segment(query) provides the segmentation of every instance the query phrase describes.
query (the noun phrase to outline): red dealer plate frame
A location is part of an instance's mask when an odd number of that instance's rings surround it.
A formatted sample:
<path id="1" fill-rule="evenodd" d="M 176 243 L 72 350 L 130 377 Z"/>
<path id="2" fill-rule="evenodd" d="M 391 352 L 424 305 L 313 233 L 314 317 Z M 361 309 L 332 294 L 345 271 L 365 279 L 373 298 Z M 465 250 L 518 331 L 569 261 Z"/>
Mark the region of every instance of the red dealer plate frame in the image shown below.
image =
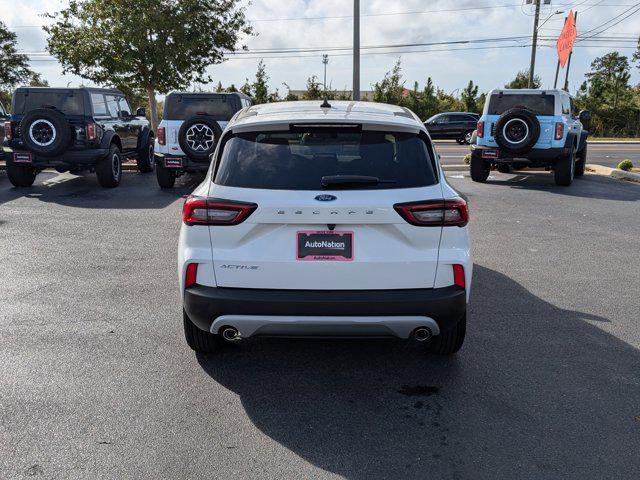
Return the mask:
<path id="1" fill-rule="evenodd" d="M 296 232 L 296 260 L 301 261 L 353 261 L 354 257 L 354 231 L 319 231 L 303 230 Z M 310 239 L 309 237 L 318 241 L 330 239 L 333 240 L 345 240 L 345 247 L 341 253 L 339 250 L 323 249 L 322 247 L 306 247 L 308 251 L 305 251 L 305 247 L 301 248 L 301 241 Z"/>
<path id="2" fill-rule="evenodd" d="M 181 158 L 177 157 L 164 157 L 164 167 L 167 168 L 179 169 L 183 167 L 183 162 Z"/>
<path id="3" fill-rule="evenodd" d="M 31 163 L 33 162 L 33 158 L 31 152 L 14 152 L 13 155 L 13 162 L 16 163 Z"/>

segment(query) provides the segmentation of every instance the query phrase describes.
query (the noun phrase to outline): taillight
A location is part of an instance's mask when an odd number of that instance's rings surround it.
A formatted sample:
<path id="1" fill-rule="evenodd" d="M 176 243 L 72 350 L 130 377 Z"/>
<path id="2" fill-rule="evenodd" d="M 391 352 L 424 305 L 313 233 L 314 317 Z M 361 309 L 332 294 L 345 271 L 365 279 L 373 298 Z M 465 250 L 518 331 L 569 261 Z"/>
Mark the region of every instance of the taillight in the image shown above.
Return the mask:
<path id="1" fill-rule="evenodd" d="M 97 139 L 97 125 L 94 123 L 88 123 L 86 127 L 86 136 L 88 140 L 93 140 Z"/>
<path id="2" fill-rule="evenodd" d="M 409 223 L 416 226 L 455 226 L 462 227 L 467 225 L 469 218 L 468 205 L 464 199 L 457 197 L 452 199 L 431 201 L 405 203 L 394 205 L 394 209 Z"/>
<path id="3" fill-rule="evenodd" d="M 188 288 L 196 284 L 197 277 L 198 263 L 191 263 L 187 265 L 185 276 L 185 288 Z"/>
<path id="4" fill-rule="evenodd" d="M 157 136 L 158 142 L 161 146 L 166 144 L 166 132 L 165 127 L 158 127 L 157 132 Z"/>
<path id="5" fill-rule="evenodd" d="M 236 225 L 241 223 L 249 217 L 258 206 L 253 203 L 249 203 L 218 199 L 208 199 L 200 197 L 190 196 L 185 202 L 183 208 L 183 222 L 187 225 Z"/>
<path id="6" fill-rule="evenodd" d="M 554 135 L 555 140 L 560 140 L 563 138 L 564 132 L 564 124 L 561 122 L 556 122 L 555 125 L 555 137 Z"/>
<path id="7" fill-rule="evenodd" d="M 455 285 L 464 289 L 466 285 L 464 268 L 463 265 L 458 264 L 454 264 L 453 267 L 454 281 L 454 285 Z"/>
<path id="8" fill-rule="evenodd" d="M 485 122 L 483 121 L 478 121 L 477 126 L 477 137 L 479 138 L 483 138 L 484 134 L 484 128 Z"/>
<path id="9" fill-rule="evenodd" d="M 5 138 L 8 140 L 11 140 L 13 135 L 12 127 L 12 123 L 9 121 L 5 122 L 4 123 Z"/>

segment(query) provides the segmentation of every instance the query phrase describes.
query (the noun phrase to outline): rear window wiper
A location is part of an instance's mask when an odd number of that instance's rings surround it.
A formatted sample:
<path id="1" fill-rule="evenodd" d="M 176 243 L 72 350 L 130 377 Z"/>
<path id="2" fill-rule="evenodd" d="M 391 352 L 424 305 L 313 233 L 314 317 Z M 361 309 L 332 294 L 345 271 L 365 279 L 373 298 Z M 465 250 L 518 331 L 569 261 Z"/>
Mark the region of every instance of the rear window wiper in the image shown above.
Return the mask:
<path id="1" fill-rule="evenodd" d="M 372 186 L 380 184 L 387 184 L 398 183 L 393 180 L 382 180 L 377 177 L 372 176 L 350 175 L 334 175 L 332 176 L 323 176 L 321 180 L 321 186 L 324 188 L 334 187 L 335 188 L 356 188 L 366 186 Z"/>

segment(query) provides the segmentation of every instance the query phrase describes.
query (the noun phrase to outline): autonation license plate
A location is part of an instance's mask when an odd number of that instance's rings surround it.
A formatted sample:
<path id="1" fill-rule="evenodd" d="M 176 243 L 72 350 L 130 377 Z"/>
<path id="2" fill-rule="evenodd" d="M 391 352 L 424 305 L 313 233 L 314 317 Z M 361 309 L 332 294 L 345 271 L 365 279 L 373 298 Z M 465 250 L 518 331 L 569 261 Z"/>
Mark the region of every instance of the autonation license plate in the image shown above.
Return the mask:
<path id="1" fill-rule="evenodd" d="M 166 157 L 164 159 L 164 164 L 165 168 L 181 168 L 182 166 L 182 158 Z"/>
<path id="2" fill-rule="evenodd" d="M 353 232 L 349 231 L 297 231 L 297 252 L 296 256 L 297 260 L 308 261 L 349 261 L 353 260 Z"/>
<path id="3" fill-rule="evenodd" d="M 32 156 L 30 152 L 14 152 L 13 157 L 13 162 L 16 163 L 32 163 Z"/>

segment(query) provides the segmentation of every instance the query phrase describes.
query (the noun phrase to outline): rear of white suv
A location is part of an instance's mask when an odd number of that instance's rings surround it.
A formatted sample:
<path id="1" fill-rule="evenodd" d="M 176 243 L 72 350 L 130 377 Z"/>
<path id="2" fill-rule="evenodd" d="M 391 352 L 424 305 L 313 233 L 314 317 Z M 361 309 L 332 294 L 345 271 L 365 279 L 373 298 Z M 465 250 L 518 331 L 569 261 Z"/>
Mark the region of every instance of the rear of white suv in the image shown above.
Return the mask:
<path id="1" fill-rule="evenodd" d="M 197 351 L 213 351 L 223 339 L 233 341 L 253 336 L 396 337 L 426 341 L 431 350 L 446 354 L 456 352 L 463 343 L 472 266 L 469 243 L 467 203 L 446 183 L 429 138 L 420 120 L 408 110 L 388 105 L 336 102 L 326 109 L 315 102 L 292 102 L 252 107 L 239 113 L 228 125 L 217 148 L 209 176 L 185 202 L 179 248 L 179 274 L 183 297 L 185 336 L 190 346 Z"/>

